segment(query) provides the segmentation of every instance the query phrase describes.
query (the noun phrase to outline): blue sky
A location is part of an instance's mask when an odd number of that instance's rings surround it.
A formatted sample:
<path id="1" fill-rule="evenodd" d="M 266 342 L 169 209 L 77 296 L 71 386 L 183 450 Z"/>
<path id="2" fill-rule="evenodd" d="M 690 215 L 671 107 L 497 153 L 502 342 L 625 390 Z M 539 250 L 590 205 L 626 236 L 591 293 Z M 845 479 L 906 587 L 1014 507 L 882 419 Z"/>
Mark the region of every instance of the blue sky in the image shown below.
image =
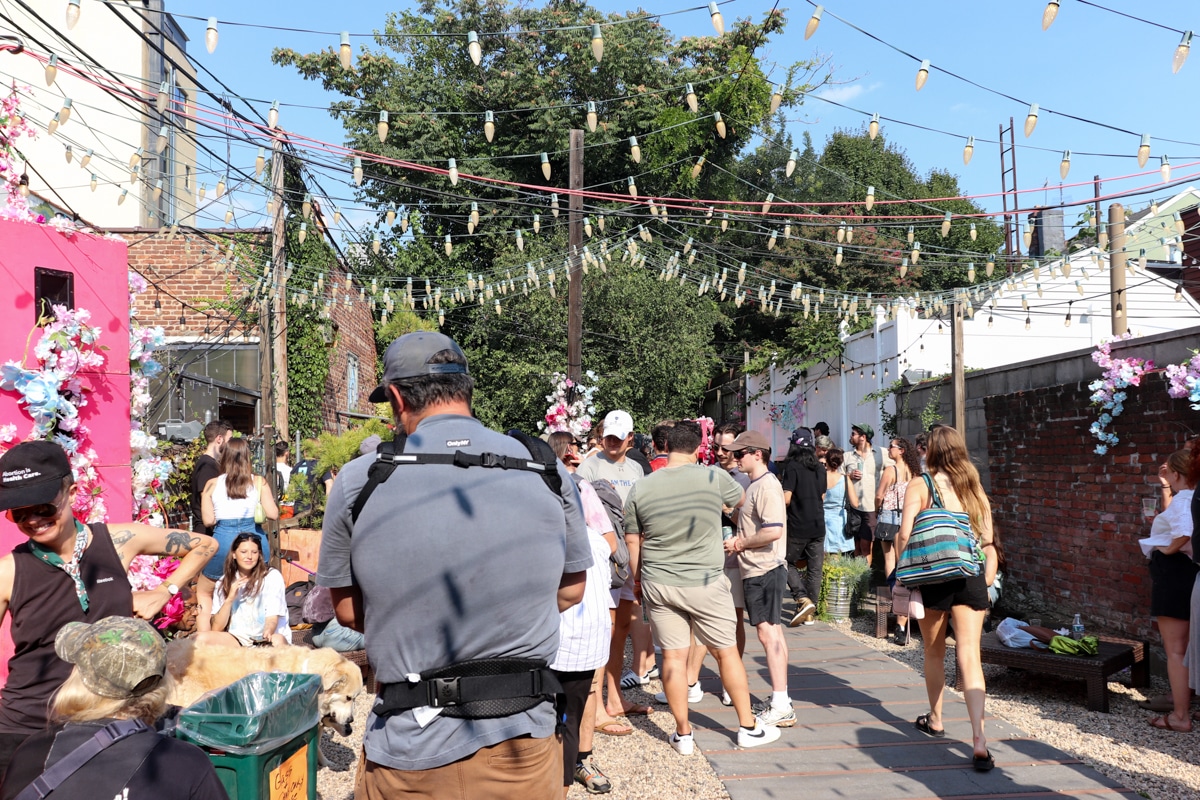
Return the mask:
<path id="1" fill-rule="evenodd" d="M 1177 178 L 1200 170 L 1181 167 L 1200 158 L 1200 117 L 1193 100 L 1200 95 L 1200 55 L 1193 55 L 1177 76 L 1171 73 L 1171 59 L 1180 38 L 1176 33 L 1135 22 L 1073 0 L 1062 0 L 1059 17 L 1047 32 L 1040 29 L 1044 0 L 953 1 L 839 0 L 825 4 L 827 12 L 816 34 L 806 42 L 802 36 L 812 6 L 799 0 L 790 0 L 788 29 L 759 52 L 765 62 L 829 57 L 837 84 L 824 90 L 824 95 L 866 111 L 978 139 L 972 162 L 962 164 L 963 140 L 885 122 L 883 133 L 906 151 L 919 172 L 944 168 L 958 175 L 964 192 L 976 194 L 1000 192 L 999 147 L 979 140 L 997 138 L 999 125 L 1014 117 L 1017 126 L 1019 187 L 1025 189 L 1049 187 L 1021 204 L 1052 203 L 1092 196 L 1091 185 L 1060 190 L 1059 165 L 1064 148 L 1074 151 L 1068 183 L 1139 172 L 1135 159 L 1091 157 L 1081 153 L 1136 154 L 1140 136 L 1119 133 L 1043 112 L 1030 139 L 1020 130 L 1030 103 L 1152 136 L 1152 157 L 1145 170 L 1157 169 L 1159 155 L 1168 154 Z M 338 44 L 335 37 L 221 25 L 221 44 L 211 56 L 204 49 L 204 22 L 179 18 L 190 39 L 190 53 L 242 95 L 317 105 L 323 93 L 318 86 L 270 63 L 271 48 L 285 45 L 305 52 Z M 365 0 L 332 4 L 326 0 L 267 0 L 253 4 L 228 0 L 167 0 L 168 11 L 223 20 L 335 31 L 365 32 L 381 27 L 386 12 L 403 5 Z M 864 127 L 866 117 L 811 99 L 793 115 L 792 134 L 809 131 L 819 147 L 834 129 Z M 1200 4 L 1178 0 L 1134 3 L 1123 0 L 1100 0 L 1103 5 L 1180 29 L 1200 29 Z M 832 12 L 913 55 L 1026 102 L 1012 102 L 935 71 L 921 92 L 913 89 L 918 64 L 831 17 Z M 286 109 L 283 127 L 318 138 L 341 142 L 342 128 L 322 111 Z M 676 36 L 713 34 L 708 13 L 702 9 L 666 17 L 663 21 Z M 765 0 L 736 0 L 721 7 L 726 17 L 760 18 L 775 5 Z M 699 6 L 698 0 L 656 0 L 641 7 L 654 13 Z M 1106 194 L 1157 182 L 1154 175 L 1105 185 Z M 629 3 L 594 0 L 600 10 L 616 12 L 635 10 Z M 1174 192 L 1162 190 L 1126 202 L 1135 208 Z M 988 209 L 999 209 L 999 197 L 979 200 Z M 1027 143 L 1051 152 L 1019 148 Z M 1169 144 L 1163 138 L 1198 144 Z"/>

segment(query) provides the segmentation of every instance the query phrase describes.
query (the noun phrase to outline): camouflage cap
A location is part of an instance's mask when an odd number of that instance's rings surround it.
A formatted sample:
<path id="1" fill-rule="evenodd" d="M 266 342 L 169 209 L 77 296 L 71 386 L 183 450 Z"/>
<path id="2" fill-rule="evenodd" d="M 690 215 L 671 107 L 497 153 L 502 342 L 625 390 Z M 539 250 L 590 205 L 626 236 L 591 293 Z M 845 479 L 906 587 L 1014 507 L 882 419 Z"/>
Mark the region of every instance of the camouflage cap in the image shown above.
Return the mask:
<path id="1" fill-rule="evenodd" d="M 166 648 L 164 640 L 150 624 L 138 618 L 111 616 L 92 624 L 72 621 L 60 629 L 55 640 L 55 650 L 60 658 L 77 666 L 84 685 L 93 692 L 104 697 L 121 699 L 144 694 L 156 687 L 166 671 Z"/>

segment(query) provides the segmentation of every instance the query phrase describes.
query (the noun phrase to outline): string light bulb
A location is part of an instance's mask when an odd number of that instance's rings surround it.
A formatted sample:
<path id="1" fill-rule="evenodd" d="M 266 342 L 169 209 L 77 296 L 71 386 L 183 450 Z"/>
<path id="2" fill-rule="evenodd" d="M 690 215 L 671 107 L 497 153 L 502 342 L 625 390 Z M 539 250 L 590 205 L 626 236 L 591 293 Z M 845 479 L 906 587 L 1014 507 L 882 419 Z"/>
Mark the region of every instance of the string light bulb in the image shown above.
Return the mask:
<path id="1" fill-rule="evenodd" d="M 96 191 L 98 184 L 98 179 L 96 174 L 92 172 L 90 179 L 90 189 L 93 193 Z"/>
<path id="2" fill-rule="evenodd" d="M 129 168 L 132 169 L 138 165 L 142 159 L 144 152 L 144 148 L 138 147 L 131 156 L 129 160 Z"/>
<path id="3" fill-rule="evenodd" d="M 541 169 L 544 179 L 548 181 L 551 176 L 551 165 L 548 157 L 548 153 L 542 152 L 540 155 Z"/>
<path id="4" fill-rule="evenodd" d="M 715 127 L 718 134 L 722 139 L 726 138 L 726 125 L 720 112 L 714 112 Z"/>
<path id="5" fill-rule="evenodd" d="M 524 235 L 522 229 L 517 229 L 516 234 L 516 245 L 519 252 L 523 252 L 524 248 Z"/>
<path id="6" fill-rule="evenodd" d="M 476 31 L 469 31 L 467 35 L 467 44 L 469 56 L 473 64 L 478 67 L 481 64 L 482 54 L 481 46 Z"/>
<path id="7" fill-rule="evenodd" d="M 943 239 L 949 234 L 951 226 L 951 221 L 952 217 L 950 212 L 946 212 L 940 227 L 940 232 Z"/>
<path id="8" fill-rule="evenodd" d="M 166 148 L 169 141 L 168 130 L 166 125 L 161 126 L 157 135 L 155 148 L 156 152 L 160 154 L 163 153 Z"/>
<path id="9" fill-rule="evenodd" d="M 448 158 L 448 177 L 452 186 L 456 186 L 459 179 L 459 173 L 455 158 Z"/>
<path id="10" fill-rule="evenodd" d="M 630 196 L 636 198 L 637 196 L 637 188 L 634 177 L 630 176 L 627 179 L 627 188 Z"/>
<path id="11" fill-rule="evenodd" d="M 535 235 L 539 233 L 541 225 L 540 220 L 540 214 L 538 213 L 533 214 L 532 228 Z"/>
<path id="12" fill-rule="evenodd" d="M 915 237 L 915 231 L 913 226 L 908 226 L 906 234 L 906 239 L 909 244 L 913 244 Z"/>
<path id="13" fill-rule="evenodd" d="M 60 121 L 58 112 L 56 112 L 47 125 L 47 131 L 48 135 L 53 135 L 59 126 Z"/>
<path id="14" fill-rule="evenodd" d="M 854 236 L 854 229 L 852 225 L 847 225 L 846 230 L 846 234 L 845 238 L 847 243 L 852 243 Z"/>
<path id="15" fill-rule="evenodd" d="M 1190 30 L 1186 30 L 1183 34 L 1181 41 L 1174 52 L 1172 60 L 1172 70 L 1173 74 L 1177 74 L 1183 66 L 1187 59 L 1190 52 L 1191 41 L 1194 33 Z"/>
<path id="16" fill-rule="evenodd" d="M 493 111 L 489 110 L 485 111 L 484 122 L 484 133 L 486 141 L 490 143 L 493 141 L 495 130 L 494 115 Z"/>
<path id="17" fill-rule="evenodd" d="M 260 147 L 256 156 L 255 165 L 255 170 L 256 176 L 261 176 L 265 166 L 265 148 Z"/>
<path id="18" fill-rule="evenodd" d="M 838 246 L 835 253 L 835 266 L 841 266 L 843 259 L 843 248 L 840 246 Z"/>
<path id="19" fill-rule="evenodd" d="M 1049 0 L 1043 12 L 1042 21 L 1042 27 L 1043 31 L 1047 30 L 1052 25 L 1056 18 L 1059 10 L 1060 0 Z"/>
<path id="20" fill-rule="evenodd" d="M 797 150 L 791 150 L 785 166 L 785 177 L 791 177 L 794 172 L 798 155 Z"/>
<path id="21" fill-rule="evenodd" d="M 1060 179 L 1066 179 L 1070 170 L 1071 162 L 1071 150 L 1064 150 L 1060 164 Z"/>
<path id="22" fill-rule="evenodd" d="M 775 84 L 773 90 L 770 100 L 769 109 L 769 115 L 774 115 L 778 110 L 782 101 L 782 88 Z"/>
<path id="23" fill-rule="evenodd" d="M 964 165 L 969 165 L 973 155 L 974 147 L 974 136 L 969 136 L 963 150 L 963 161 Z"/>
<path id="24" fill-rule="evenodd" d="M 209 54 L 213 53 L 217 47 L 219 39 L 218 22 L 217 17 L 209 17 L 207 21 L 207 26 L 205 36 L 205 43 L 206 49 Z"/>
<path id="25" fill-rule="evenodd" d="M 80 0 L 68 0 L 68 4 L 66 10 L 66 25 L 68 30 L 73 30 L 78 22 L 80 15 Z"/>
<path id="26" fill-rule="evenodd" d="M 841 221 L 836 232 L 836 238 L 839 243 L 844 242 L 846 235 L 846 223 Z"/>
<path id="27" fill-rule="evenodd" d="M 901 279 L 905 278 L 908 272 L 909 268 L 909 259 L 906 257 L 904 257 L 899 268 L 899 273 Z"/>
<path id="28" fill-rule="evenodd" d="M 46 85 L 49 87 L 53 84 L 56 78 L 58 70 L 58 54 L 51 54 L 51 55 L 44 72 Z"/>
<path id="29" fill-rule="evenodd" d="M 1025 322 L 1025 330 L 1030 330 L 1031 328 L 1031 319 L 1028 313 Z"/>
<path id="30" fill-rule="evenodd" d="M 1175 302 L 1181 302 L 1182 298 L 1183 288 L 1182 283 L 1177 283 L 1175 289 L 1174 298 Z"/>
<path id="31" fill-rule="evenodd" d="M 868 186 L 865 201 L 865 208 L 869 213 L 872 209 L 875 201 L 875 186 Z"/>
<path id="32" fill-rule="evenodd" d="M 699 177 L 706 161 L 705 156 L 700 156 L 692 168 L 691 175 L 694 180 Z"/>
<path id="33" fill-rule="evenodd" d="M 696 99 L 696 91 L 690 83 L 684 86 L 684 96 L 687 101 L 687 108 L 694 114 L 699 113 L 700 109 L 700 101 Z"/>
<path id="34" fill-rule="evenodd" d="M 718 36 L 723 36 L 725 32 L 725 24 L 723 16 L 716 3 L 711 0 L 708 4 L 708 8 L 711 18 L 712 24 Z"/>
<path id="35" fill-rule="evenodd" d="M 930 61 L 927 59 L 921 61 L 919 69 L 916 77 L 915 84 L 916 90 L 920 91 L 925 85 L 929 75 L 930 66 Z"/>
<path id="36" fill-rule="evenodd" d="M 227 180 L 228 180 L 227 176 L 222 176 L 218 181 L 216 185 L 215 194 L 216 198 L 219 198 L 223 196 L 226 190 Z"/>
<path id="37" fill-rule="evenodd" d="M 600 24 L 593 24 L 591 31 L 591 51 L 597 63 L 601 63 L 604 53 L 604 41 Z"/>
<path id="38" fill-rule="evenodd" d="M 631 159 L 636 164 L 641 164 L 641 151 L 636 136 L 631 136 L 628 141 L 629 142 Z"/>
<path id="39" fill-rule="evenodd" d="M 985 275 L 989 278 L 991 278 L 994 272 L 995 266 L 995 261 L 993 258 L 989 258 L 985 265 Z"/>
<path id="40" fill-rule="evenodd" d="M 1137 152 L 1138 164 L 1139 168 L 1144 168 L 1146 164 L 1151 151 L 1151 139 L 1149 134 L 1142 134 L 1141 141 Z"/>
<path id="41" fill-rule="evenodd" d="M 73 149 L 72 145 L 68 144 L 65 148 L 65 158 L 67 163 L 71 163 L 73 160 Z"/>
<path id="42" fill-rule="evenodd" d="M 306 240 L 307 234 L 307 222 L 302 222 L 298 234 L 298 241 L 300 244 L 304 244 Z"/>
<path id="43" fill-rule="evenodd" d="M 769 213 L 772 203 L 775 197 L 773 193 L 768 193 L 768 194 L 762 205 L 761 213 L 765 215 Z"/>
<path id="44" fill-rule="evenodd" d="M 232 223 L 234 216 L 234 212 L 233 207 L 231 204 L 227 209 L 225 216 L 225 223 L 227 226 Z"/>
<path id="45" fill-rule="evenodd" d="M 1038 103 L 1032 103 L 1030 107 L 1024 123 L 1024 134 L 1026 138 L 1030 137 L 1036 126 L 1038 119 L 1040 109 Z"/>
<path id="46" fill-rule="evenodd" d="M 978 233 L 976 228 L 976 224 L 972 221 L 969 228 L 969 234 L 971 241 L 976 241 Z"/>
<path id="47" fill-rule="evenodd" d="M 393 202 L 388 208 L 385 214 L 385 224 L 389 227 L 393 226 L 395 222 L 397 214 L 397 210 L 395 205 Z"/>
<path id="48" fill-rule="evenodd" d="M 914 266 L 918 263 L 921 251 L 921 246 L 920 242 L 914 242 L 910 254 L 911 262 Z"/>
<path id="49" fill-rule="evenodd" d="M 879 132 L 880 126 L 879 122 L 880 118 L 878 113 L 874 113 L 870 121 L 868 128 L 868 133 L 870 140 L 874 141 L 877 137 Z"/>
<path id="50" fill-rule="evenodd" d="M 279 101 L 274 99 L 268 113 L 268 128 L 272 130 L 276 128 L 278 124 L 279 114 Z"/>
<path id="51" fill-rule="evenodd" d="M 155 184 L 152 194 L 152 202 L 158 202 L 161 197 L 163 190 L 163 183 L 162 179 L 158 179 Z"/>
<path id="52" fill-rule="evenodd" d="M 975 266 L 974 262 L 970 262 L 968 266 L 967 277 L 969 282 L 974 282 L 976 278 L 976 273 Z"/>
<path id="53" fill-rule="evenodd" d="M 816 5 L 812 14 L 806 25 L 804 39 L 807 40 L 816 32 L 820 24 L 824 9 L 822 5 Z"/>
<path id="54" fill-rule="evenodd" d="M 356 186 L 361 186 L 363 179 L 363 166 L 361 157 L 355 156 L 353 160 L 353 166 L 352 175 L 353 181 Z"/>
<path id="55" fill-rule="evenodd" d="M 349 32 L 343 31 L 340 35 L 339 57 L 340 65 L 344 71 L 349 71 L 353 68 L 352 51 Z"/>
<path id="56" fill-rule="evenodd" d="M 450 256 L 453 250 L 453 246 L 452 239 L 450 234 L 446 234 L 444 240 L 444 251 L 446 256 Z"/>
<path id="57" fill-rule="evenodd" d="M 1167 155 L 1160 156 L 1160 174 L 1164 183 L 1169 182 L 1171 178 L 1171 168 Z"/>
<path id="58" fill-rule="evenodd" d="M 72 110 L 72 99 L 68 97 L 63 99 L 63 105 L 58 113 L 59 123 L 60 126 L 66 125 L 70 118 Z"/>
<path id="59" fill-rule="evenodd" d="M 119 206 L 123 204 L 128 194 L 128 189 L 123 189 L 118 197 L 117 204 Z"/>
<path id="60" fill-rule="evenodd" d="M 552 193 L 550 200 L 550 208 L 553 217 L 558 218 L 560 210 L 559 199 L 557 193 Z"/>
<path id="61" fill-rule="evenodd" d="M 385 143 L 389 132 L 389 112 L 385 110 L 380 110 L 379 117 L 377 124 L 377 136 L 380 144 Z"/>

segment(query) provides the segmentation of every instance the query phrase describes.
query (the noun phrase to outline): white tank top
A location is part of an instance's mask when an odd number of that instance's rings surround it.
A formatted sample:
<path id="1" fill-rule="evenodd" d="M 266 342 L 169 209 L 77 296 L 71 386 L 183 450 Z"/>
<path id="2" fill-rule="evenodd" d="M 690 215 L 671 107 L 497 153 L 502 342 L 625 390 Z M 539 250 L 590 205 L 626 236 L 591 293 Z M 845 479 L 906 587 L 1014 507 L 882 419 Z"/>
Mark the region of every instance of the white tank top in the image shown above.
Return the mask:
<path id="1" fill-rule="evenodd" d="M 252 478 L 253 484 L 247 491 L 247 497 L 239 499 L 230 498 L 227 492 L 225 475 L 221 475 L 216 478 L 216 482 L 212 496 L 215 520 L 254 518 L 255 509 L 259 501 L 259 492 L 256 479 Z"/>

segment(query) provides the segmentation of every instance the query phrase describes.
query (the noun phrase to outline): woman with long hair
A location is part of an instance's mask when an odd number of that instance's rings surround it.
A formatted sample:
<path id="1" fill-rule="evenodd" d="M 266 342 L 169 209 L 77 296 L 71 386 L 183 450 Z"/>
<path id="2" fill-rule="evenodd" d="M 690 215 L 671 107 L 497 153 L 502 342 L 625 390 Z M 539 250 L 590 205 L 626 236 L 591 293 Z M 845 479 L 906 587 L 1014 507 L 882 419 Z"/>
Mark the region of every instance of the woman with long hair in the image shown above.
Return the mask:
<path id="1" fill-rule="evenodd" d="M 942 717 L 943 691 L 945 684 L 944 656 L 948 621 L 953 620 L 957 661 L 973 735 L 973 764 L 977 771 L 988 771 L 994 767 L 984 731 L 985 681 L 981 662 L 980 643 L 985 615 L 989 607 L 987 588 L 996 575 L 997 561 L 990 503 L 982 487 L 978 471 L 971 461 L 963 437 L 953 428 L 939 424 L 929 433 L 926 461 L 928 473 L 922 480 L 913 480 L 906 491 L 901 526 L 896 538 L 897 559 L 907 546 L 918 513 L 932 506 L 936 500 L 949 511 L 964 512 L 969 516 L 971 529 L 984 556 L 984 565 L 979 575 L 920 586 L 926 615 L 919 622 L 924 645 L 924 671 L 930 711 L 916 719 L 916 727 L 925 734 L 937 738 L 945 737 Z"/>
<path id="2" fill-rule="evenodd" d="M 1158 471 L 1164 508 L 1154 519 L 1150 537 L 1141 541 L 1142 550 L 1150 559 L 1149 566 L 1152 583 L 1150 615 L 1156 617 L 1166 656 L 1173 709 L 1169 712 L 1150 719 L 1149 724 L 1156 728 L 1178 732 L 1191 732 L 1193 728 L 1190 707 L 1189 671 L 1184 659 L 1189 645 L 1191 601 L 1196 583 L 1197 567 L 1192 558 L 1192 533 L 1191 504 L 1196 484 L 1193 478 L 1193 456 L 1191 451 L 1183 449 L 1172 453 Z"/>
<path id="3" fill-rule="evenodd" d="M 855 549 L 855 536 L 852 531 L 847 536 L 846 525 L 847 521 L 846 504 L 858 509 L 856 493 L 848 490 L 848 478 L 839 471 L 844 461 L 844 450 L 833 446 L 825 455 L 826 489 L 823 500 L 823 508 L 826 534 L 824 549 L 825 553 L 852 553 Z"/>
<path id="4" fill-rule="evenodd" d="M 233 646 L 249 646 L 260 645 L 285 646 L 291 643 L 285 587 L 281 573 L 265 564 L 259 535 L 245 531 L 235 537 L 225 563 L 223 576 L 215 590 L 211 629 L 197 635 L 200 643 Z"/>
<path id="5" fill-rule="evenodd" d="M 876 507 L 880 510 L 879 523 L 876 530 L 876 538 L 880 539 L 885 562 L 885 574 L 890 580 L 896 566 L 896 552 L 894 546 L 894 538 L 899 528 L 906 489 L 912 479 L 921 473 L 919 456 L 914 445 L 905 438 L 897 437 L 891 440 L 887 451 L 894 464 L 884 468 L 876 492 Z M 899 646 L 907 645 L 908 638 L 908 616 L 897 613 L 897 626 L 894 641 Z"/>
<path id="6" fill-rule="evenodd" d="M 214 584 L 222 577 L 233 540 L 240 533 L 247 532 L 258 533 L 263 550 L 263 561 L 269 561 L 270 553 L 266 535 L 261 524 L 255 521 L 257 507 L 261 505 L 264 519 L 278 520 L 279 512 L 268 483 L 264 478 L 253 474 L 250 449 L 244 438 L 232 438 L 224 445 L 219 462 L 221 474 L 207 483 L 201 497 L 202 518 L 205 525 L 213 527 L 218 550 L 214 557 L 208 562 L 198 583 L 198 606 L 197 627 L 199 631 L 209 630 Z"/>

